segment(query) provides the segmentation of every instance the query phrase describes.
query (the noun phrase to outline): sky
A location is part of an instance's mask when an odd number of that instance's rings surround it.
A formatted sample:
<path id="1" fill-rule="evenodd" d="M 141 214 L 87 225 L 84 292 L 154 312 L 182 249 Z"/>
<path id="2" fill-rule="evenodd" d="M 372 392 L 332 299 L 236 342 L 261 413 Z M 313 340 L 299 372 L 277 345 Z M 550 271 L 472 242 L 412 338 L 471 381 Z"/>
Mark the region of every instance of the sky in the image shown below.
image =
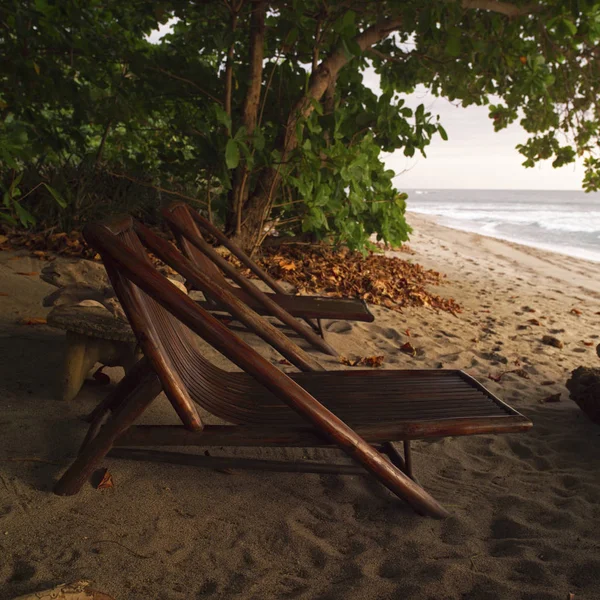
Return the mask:
<path id="1" fill-rule="evenodd" d="M 441 123 L 448 135 L 448 142 L 437 135 L 426 149 L 427 159 L 419 155 L 408 159 L 400 150 L 385 157 L 386 166 L 396 172 L 395 184 L 400 189 L 495 189 L 580 190 L 584 169 L 581 161 L 555 170 L 547 160 L 528 170 L 521 165 L 524 159 L 516 149 L 516 145 L 526 141 L 528 134 L 516 123 L 499 132 L 495 132 L 486 107 L 471 106 L 466 108 L 456 106 L 443 98 L 435 98 L 424 89 L 405 97 L 407 105 L 414 109 L 423 102 L 426 109 L 435 115 L 439 114 Z M 156 43 L 173 27 L 171 21 L 149 36 L 150 41 Z M 379 78 L 371 69 L 362 74 L 375 92 L 379 89 Z"/>
<path id="2" fill-rule="evenodd" d="M 516 123 L 499 132 L 494 132 L 492 121 L 488 116 L 488 108 L 472 106 L 465 108 L 456 105 L 443 98 L 435 97 L 424 88 L 404 98 L 407 105 L 414 109 L 422 102 L 430 113 L 440 116 L 440 122 L 448 134 L 448 141 L 444 141 L 438 134 L 426 149 L 427 159 L 420 155 L 410 158 L 405 157 L 400 150 L 386 156 L 385 161 L 387 167 L 396 171 L 395 183 L 399 189 L 502 189 L 573 190 L 581 189 L 584 168 L 581 162 L 556 169 L 547 161 L 528 169 L 522 166 L 524 158 L 516 149 L 516 145 L 526 141 L 527 133 Z M 373 90 L 378 90 L 378 75 L 369 70 L 362 75 Z"/>

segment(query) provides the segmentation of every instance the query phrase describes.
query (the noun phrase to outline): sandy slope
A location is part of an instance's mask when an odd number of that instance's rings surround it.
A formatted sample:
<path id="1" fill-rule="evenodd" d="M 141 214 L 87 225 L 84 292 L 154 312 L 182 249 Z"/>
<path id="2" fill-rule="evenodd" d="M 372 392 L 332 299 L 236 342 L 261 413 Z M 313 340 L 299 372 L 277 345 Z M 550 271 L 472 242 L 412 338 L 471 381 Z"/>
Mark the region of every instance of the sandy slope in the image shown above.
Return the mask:
<path id="1" fill-rule="evenodd" d="M 600 432 L 569 399 L 563 383 L 576 365 L 600 366 L 595 350 L 582 342 L 600 343 L 600 265 L 440 227 L 412 214 L 414 260 L 448 274 L 442 293 L 455 297 L 465 308 L 459 317 L 424 309 L 395 313 L 376 307 L 374 324 L 329 323 L 330 341 L 345 354 L 385 354 L 387 368 L 464 368 L 536 423 L 529 434 L 446 439 L 415 444 L 415 466 L 421 481 L 453 514 L 443 522 L 420 518 L 365 477 L 245 473 L 226 473 L 108 460 L 117 488 L 103 493 L 86 486 L 77 498 L 58 498 L 50 493 L 52 483 L 76 450 L 85 428 L 76 418 L 95 404 L 105 389 L 88 387 L 71 406 L 56 402 L 54 387 L 63 338 L 50 328 L 15 326 L 16 318 L 44 315 L 38 303 L 47 288 L 35 278 L 14 274 L 40 270 L 30 258 L 11 262 L 7 253 L 0 253 L 0 293 L 0 333 L 0 599 L 68 580 L 91 577 L 99 588 L 119 599 L 268 598 L 342 599 L 409 598 L 417 600 L 463 599 L 564 600 L 573 591 L 576 600 L 600 598 Z M 158 401 L 147 421 L 173 422 L 170 406 Z M 530 378 L 508 373 L 496 384 L 488 376 L 514 367 L 517 360 Z M 541 336 L 550 332 L 566 344 L 562 350 L 540 344 Z M 255 451 L 260 456 L 294 456 L 294 450 Z M 397 351 L 408 340 L 419 350 L 415 358 Z M 564 399 L 558 404 L 540 404 L 540 400 L 559 391 Z M 251 337 L 252 343 L 274 360 L 277 355 Z M 322 359 L 329 368 L 337 366 L 332 358 Z M 303 453 L 322 458 L 324 450 Z M 534 317 L 541 325 L 527 324 Z"/>

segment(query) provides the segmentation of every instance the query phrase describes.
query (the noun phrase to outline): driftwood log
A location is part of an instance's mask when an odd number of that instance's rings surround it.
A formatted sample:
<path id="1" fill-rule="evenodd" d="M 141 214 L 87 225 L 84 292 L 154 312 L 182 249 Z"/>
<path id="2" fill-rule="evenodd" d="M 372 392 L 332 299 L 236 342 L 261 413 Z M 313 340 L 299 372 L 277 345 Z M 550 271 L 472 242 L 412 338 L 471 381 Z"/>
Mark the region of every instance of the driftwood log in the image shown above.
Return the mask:
<path id="1" fill-rule="evenodd" d="M 90 587 L 90 582 L 82 580 L 73 583 L 65 584 L 61 584 L 53 588 L 29 594 L 23 595 L 12 600 L 115 600 L 111 597 Z"/>
<path id="2" fill-rule="evenodd" d="M 569 380 L 567 381 L 566 386 L 570 393 L 570 397 L 593 422 L 600 425 L 600 368 L 579 367 L 572 372 Z"/>

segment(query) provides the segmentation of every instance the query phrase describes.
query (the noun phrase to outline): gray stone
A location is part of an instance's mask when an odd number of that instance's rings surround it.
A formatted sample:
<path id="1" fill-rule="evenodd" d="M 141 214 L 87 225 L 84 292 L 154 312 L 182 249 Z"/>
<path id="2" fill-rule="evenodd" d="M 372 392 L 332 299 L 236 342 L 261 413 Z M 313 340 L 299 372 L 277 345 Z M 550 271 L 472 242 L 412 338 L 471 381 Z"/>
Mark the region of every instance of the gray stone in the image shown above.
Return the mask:
<path id="1" fill-rule="evenodd" d="M 571 373 L 571 378 L 567 381 L 566 386 L 570 393 L 571 399 L 576 402 L 583 412 L 594 422 L 600 425 L 600 369 L 596 368 L 579 367 Z"/>

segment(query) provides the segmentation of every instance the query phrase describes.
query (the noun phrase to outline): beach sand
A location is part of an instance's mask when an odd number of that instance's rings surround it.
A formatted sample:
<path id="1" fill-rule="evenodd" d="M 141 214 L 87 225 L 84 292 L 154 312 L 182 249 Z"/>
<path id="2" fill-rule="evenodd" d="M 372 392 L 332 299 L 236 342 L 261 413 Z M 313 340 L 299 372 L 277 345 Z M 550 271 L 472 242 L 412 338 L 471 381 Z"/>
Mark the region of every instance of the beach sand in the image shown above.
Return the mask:
<path id="1" fill-rule="evenodd" d="M 415 471 L 422 484 L 452 513 L 443 522 L 419 517 L 369 477 L 241 472 L 227 473 L 176 466 L 105 460 L 116 482 L 113 490 L 98 491 L 87 485 L 76 497 L 60 498 L 51 493 L 52 485 L 73 457 L 83 437 L 86 425 L 77 418 L 91 409 L 108 390 L 87 385 L 75 401 L 66 405 L 55 398 L 64 340 L 62 333 L 45 326 L 20 325 L 18 319 L 45 316 L 39 301 L 51 288 L 29 273 L 41 271 L 38 261 L 0 252 L 0 294 L 0 331 L 0 598 L 4 599 L 81 578 L 94 580 L 95 587 L 120 600 L 221 598 L 266 599 L 370 599 L 567 600 L 600 599 L 600 428 L 590 422 L 569 397 L 564 385 L 571 370 L 580 365 L 600 367 L 595 347 L 600 341 L 600 265 L 442 227 L 419 215 L 411 214 L 413 255 L 400 255 L 448 275 L 438 293 L 455 298 L 464 308 L 458 317 L 426 308 L 406 310 L 401 314 L 373 306 L 374 324 L 328 323 L 329 340 L 343 355 L 385 355 L 384 368 L 462 368 L 534 422 L 534 429 L 524 434 L 470 436 L 414 443 Z M 325 450 L 237 450 L 238 454 L 263 457 L 328 456 Z M 161 397 L 144 418 L 144 422 L 176 423 L 171 407 Z M 244 337 L 275 362 L 280 357 L 251 335 Z M 565 343 L 562 349 L 541 344 L 542 335 L 554 335 Z M 498 384 L 487 377 L 519 367 L 530 377 L 508 372 Z M 407 340 L 419 351 L 414 358 L 398 350 Z M 332 357 L 317 356 L 327 368 L 342 368 Z M 540 403 L 546 396 L 561 393 L 560 403 Z M 107 370 L 117 379 L 119 369 Z"/>

